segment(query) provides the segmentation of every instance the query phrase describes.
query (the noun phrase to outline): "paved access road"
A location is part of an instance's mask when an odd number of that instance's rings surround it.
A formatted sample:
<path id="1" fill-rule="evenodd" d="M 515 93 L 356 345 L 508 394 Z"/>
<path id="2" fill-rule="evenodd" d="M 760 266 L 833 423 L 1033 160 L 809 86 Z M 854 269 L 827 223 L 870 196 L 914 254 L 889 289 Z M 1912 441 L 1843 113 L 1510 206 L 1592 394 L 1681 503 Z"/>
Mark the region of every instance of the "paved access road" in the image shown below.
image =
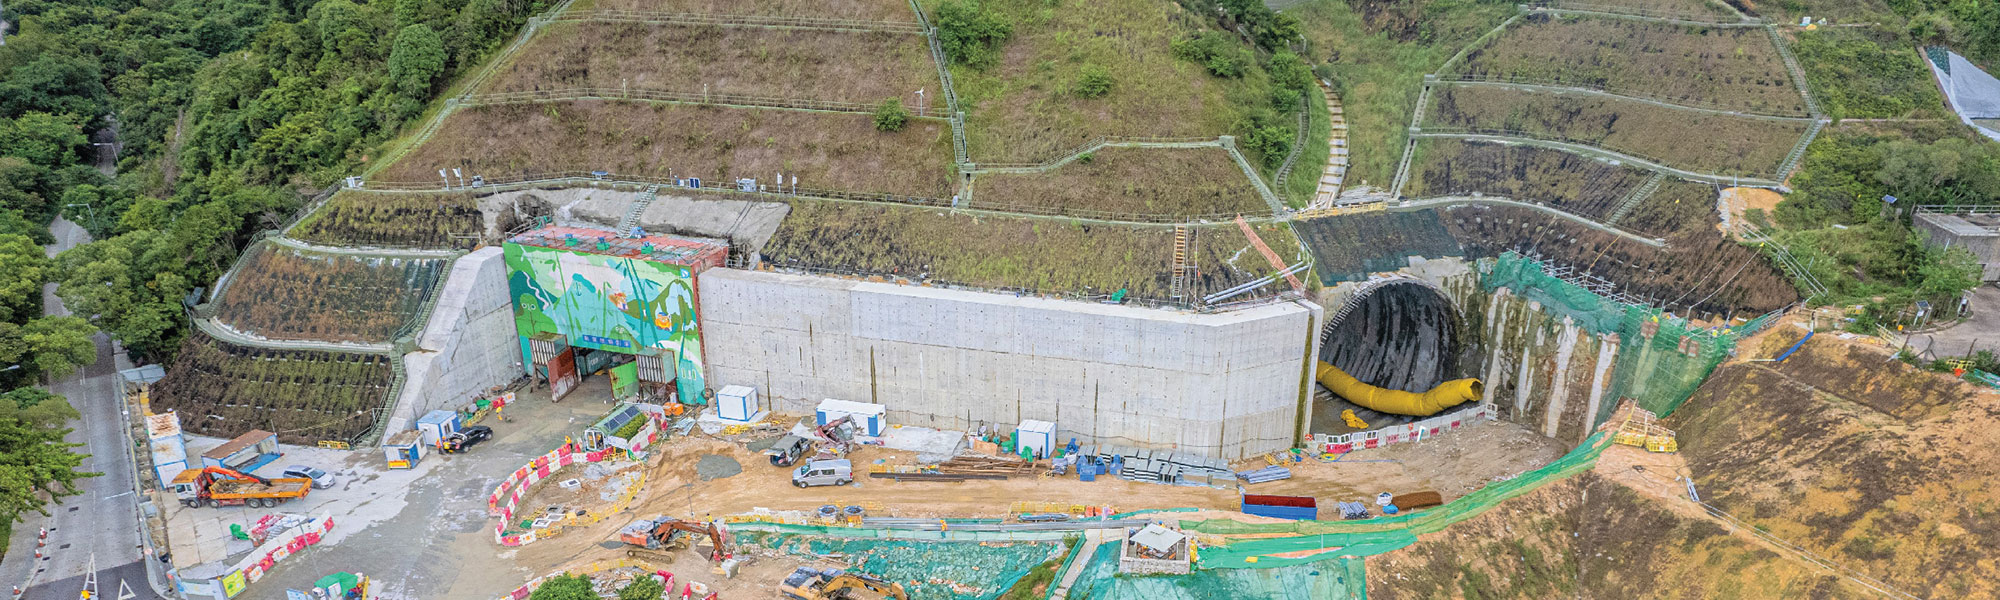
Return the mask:
<path id="1" fill-rule="evenodd" d="M 81 492 L 47 508 L 52 515 L 28 514 L 24 522 L 16 523 L 5 560 L 0 562 L 0 592 L 28 581 L 26 598 L 76 598 L 83 589 L 84 576 L 94 564 L 98 572 L 100 598 L 119 599 L 118 580 L 129 580 L 135 595 L 129 597 L 149 600 L 158 597 L 146 583 L 138 521 L 138 496 L 133 489 L 133 470 L 117 373 L 118 358 L 110 339 L 101 332 L 95 335 L 97 363 L 50 385 L 51 392 L 65 397 L 81 414 L 66 440 L 86 445 L 78 450 L 90 453 L 80 470 L 104 474 L 80 481 Z M 50 228 L 57 241 L 46 248 L 51 255 L 91 240 L 88 233 L 75 224 L 59 217 Z M 44 288 L 45 315 L 69 315 L 50 283 Z M 34 561 L 37 534 L 42 527 L 50 529 L 45 560 Z"/>

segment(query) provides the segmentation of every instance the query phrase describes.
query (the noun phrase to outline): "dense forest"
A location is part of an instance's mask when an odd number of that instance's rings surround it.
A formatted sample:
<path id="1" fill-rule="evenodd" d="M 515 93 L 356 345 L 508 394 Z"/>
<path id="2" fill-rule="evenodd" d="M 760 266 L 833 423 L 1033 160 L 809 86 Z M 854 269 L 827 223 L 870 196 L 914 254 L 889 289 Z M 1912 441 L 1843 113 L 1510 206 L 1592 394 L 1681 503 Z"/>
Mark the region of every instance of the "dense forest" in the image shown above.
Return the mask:
<path id="1" fill-rule="evenodd" d="M 184 305 L 227 268 L 254 232 L 285 220 L 304 197 L 366 164 L 368 151 L 424 111 L 431 98 L 457 75 L 494 53 L 543 3 L 524 0 L 8 0 L 0 17 L 9 29 L 0 50 L 0 293 L 0 419 L 1 475 L 9 482 L 0 492 L 0 533 L 24 510 L 43 510 L 48 496 L 70 494 L 80 459 L 62 439 L 75 412 L 64 399 L 31 386 L 64 376 L 97 360 L 92 336 L 102 328 L 141 361 L 162 362 L 187 333 Z M 48 226 L 59 214 L 83 226 L 96 240 L 47 259 L 41 245 L 54 241 Z M 75 317 L 43 317 L 43 287 L 50 281 Z"/>

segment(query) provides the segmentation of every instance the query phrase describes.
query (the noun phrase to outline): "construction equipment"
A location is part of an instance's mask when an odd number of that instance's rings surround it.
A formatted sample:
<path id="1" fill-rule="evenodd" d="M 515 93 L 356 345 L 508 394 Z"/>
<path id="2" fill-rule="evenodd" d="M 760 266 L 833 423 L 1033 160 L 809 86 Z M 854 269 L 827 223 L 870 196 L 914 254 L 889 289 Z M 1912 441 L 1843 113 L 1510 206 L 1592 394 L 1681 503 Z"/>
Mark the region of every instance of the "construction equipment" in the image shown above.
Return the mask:
<path id="1" fill-rule="evenodd" d="M 838 569 L 817 569 L 809 566 L 798 568 L 781 582 L 779 589 L 785 598 L 796 600 L 908 600 L 908 596 L 900 584 L 869 575 L 849 572 Z"/>
<path id="2" fill-rule="evenodd" d="M 1655 415 L 1649 411 L 1635 408 L 1629 412 L 1625 420 L 1613 435 L 1613 443 L 1643 448 L 1650 452 L 1663 453 L 1672 453 L 1678 450 L 1677 442 L 1673 431 L 1657 424 Z"/>
<path id="3" fill-rule="evenodd" d="M 205 504 L 211 507 L 245 505 L 258 508 L 274 506 L 292 499 L 305 497 L 313 487 L 312 479 L 296 478 L 269 479 L 226 468 L 210 466 L 197 471 L 193 470 L 182 471 L 172 482 L 172 488 L 183 505 L 192 508 Z"/>
<path id="4" fill-rule="evenodd" d="M 853 437 L 853 433 L 846 428 L 853 422 L 852 416 L 840 416 L 817 428 L 815 434 L 827 441 L 827 449 L 831 450 L 840 456 L 844 456 L 851 448 Z"/>
<path id="5" fill-rule="evenodd" d="M 675 551 L 687 547 L 696 535 L 707 535 L 712 546 L 709 556 L 710 560 L 719 562 L 733 557 L 726 537 L 722 530 L 712 523 L 702 523 L 662 516 L 649 519 L 640 519 L 619 530 L 619 539 L 628 544 L 652 550 Z"/>

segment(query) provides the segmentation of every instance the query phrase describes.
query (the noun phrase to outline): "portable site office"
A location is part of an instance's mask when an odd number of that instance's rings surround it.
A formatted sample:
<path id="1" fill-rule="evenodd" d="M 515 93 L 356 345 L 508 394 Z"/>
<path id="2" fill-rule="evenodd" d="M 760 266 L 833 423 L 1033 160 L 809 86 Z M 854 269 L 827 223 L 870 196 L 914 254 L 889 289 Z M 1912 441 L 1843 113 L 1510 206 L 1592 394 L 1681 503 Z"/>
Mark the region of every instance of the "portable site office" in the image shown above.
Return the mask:
<path id="1" fill-rule="evenodd" d="M 886 407 L 880 404 L 865 403 L 832 399 L 825 399 L 816 408 L 816 421 L 818 425 L 825 425 L 842 417 L 851 417 L 854 425 L 864 436 L 879 437 L 885 428 Z"/>

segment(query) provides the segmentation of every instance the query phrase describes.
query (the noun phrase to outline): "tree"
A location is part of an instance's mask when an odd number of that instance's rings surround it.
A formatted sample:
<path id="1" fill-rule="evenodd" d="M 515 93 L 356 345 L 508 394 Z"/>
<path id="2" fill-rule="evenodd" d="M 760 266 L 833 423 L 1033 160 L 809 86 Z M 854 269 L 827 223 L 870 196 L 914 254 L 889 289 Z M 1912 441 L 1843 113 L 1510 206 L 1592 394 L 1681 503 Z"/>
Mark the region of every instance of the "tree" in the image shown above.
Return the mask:
<path id="1" fill-rule="evenodd" d="M 403 28 L 398 34 L 389 56 L 388 65 L 390 79 L 406 97 L 418 98 L 427 97 L 434 79 L 444 71 L 446 56 L 441 37 L 427 25 L 414 24 Z"/>
<path id="2" fill-rule="evenodd" d="M 54 115 L 43 112 L 29 112 L 9 121 L 0 121 L 0 153 L 21 158 L 35 164 L 50 168 L 58 168 L 75 163 L 80 151 L 87 146 L 88 140 L 76 118 L 70 115 Z"/>
<path id="3" fill-rule="evenodd" d="M 1267 69 L 1275 86 L 1290 91 L 1294 95 L 1307 91 L 1312 85 L 1312 72 L 1296 54 L 1288 51 L 1279 51 L 1270 58 Z"/>
<path id="4" fill-rule="evenodd" d="M 81 368 L 95 363 L 97 359 L 96 347 L 92 337 L 98 330 L 85 319 L 72 316 L 49 316 L 29 321 L 20 331 L 20 343 L 27 351 L 26 362 L 35 370 L 52 379 L 64 377 Z"/>
<path id="5" fill-rule="evenodd" d="M 983 69 L 997 62 L 999 45 L 1012 35 L 1012 25 L 1003 17 L 985 9 L 975 0 L 947 0 L 937 8 L 938 39 L 947 56 L 954 62 L 978 69 Z"/>
<path id="6" fill-rule="evenodd" d="M 892 98 L 881 103 L 875 111 L 873 117 L 874 126 L 878 131 L 892 132 L 902 130 L 907 124 L 910 114 L 903 106 L 899 99 Z"/>
<path id="7" fill-rule="evenodd" d="M 22 514 L 30 510 L 46 515 L 48 501 L 80 493 L 74 481 L 101 474 L 75 471 L 87 456 L 71 450 L 85 444 L 64 442 L 64 438 L 71 430 L 64 424 L 80 415 L 63 398 L 31 387 L 12 390 L 0 396 L 0 517 L 12 522 L 20 522 Z"/>
<path id="8" fill-rule="evenodd" d="M 586 575 L 576 575 L 566 574 L 547 579 L 529 595 L 529 600 L 600 600 L 592 586 L 591 581 Z"/>
<path id="9" fill-rule="evenodd" d="M 636 578 L 618 591 L 617 600 L 660 600 L 665 590 L 663 585 L 657 580 L 649 576 Z"/>
<path id="10" fill-rule="evenodd" d="M 79 115 L 91 120 L 106 113 L 109 95 L 102 82 L 98 66 L 86 59 L 66 54 L 42 53 L 35 60 L 13 68 L 0 83 L 0 118 L 11 118 L 30 112 Z"/>
<path id="11" fill-rule="evenodd" d="M 1076 95 L 1085 98 L 1094 98 L 1101 97 L 1109 93 L 1114 86 L 1114 81 L 1110 73 L 1100 65 L 1085 65 L 1080 71 L 1078 78 L 1073 88 Z"/>
<path id="12" fill-rule="evenodd" d="M 54 277 L 53 265 L 39 245 L 26 236 L 11 234 L 0 234 L 0 322 L 19 324 L 42 314 L 42 286 Z"/>
<path id="13" fill-rule="evenodd" d="M 1178 57 L 1201 65 L 1213 75 L 1220 77 L 1235 78 L 1243 76 L 1252 63 L 1251 52 L 1228 35 L 1213 31 L 1206 31 L 1199 34 L 1176 40 L 1170 46 L 1173 53 Z"/>

